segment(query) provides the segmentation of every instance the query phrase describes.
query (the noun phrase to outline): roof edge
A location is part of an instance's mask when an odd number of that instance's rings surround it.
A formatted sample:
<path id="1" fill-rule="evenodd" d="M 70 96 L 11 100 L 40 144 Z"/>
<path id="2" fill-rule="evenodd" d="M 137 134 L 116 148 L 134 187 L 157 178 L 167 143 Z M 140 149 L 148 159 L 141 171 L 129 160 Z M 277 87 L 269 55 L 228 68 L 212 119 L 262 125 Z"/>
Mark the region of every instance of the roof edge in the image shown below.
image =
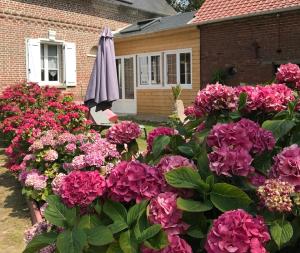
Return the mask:
<path id="1" fill-rule="evenodd" d="M 270 10 L 247 14 L 229 17 L 222 18 L 213 20 L 209 20 L 201 22 L 196 22 L 190 21 L 191 23 L 189 24 L 194 24 L 199 26 L 208 24 L 219 23 L 225 21 L 237 20 L 239 19 L 251 17 L 260 16 L 264 15 L 280 13 L 290 11 L 296 10 L 300 9 L 300 5 L 296 5 L 298 6 L 295 6 L 284 8 Z"/>
<path id="2" fill-rule="evenodd" d="M 153 31 L 136 34 L 130 35 L 115 36 L 114 39 L 117 40 L 128 39 L 132 38 L 141 37 L 147 35 L 152 35 L 157 33 L 170 31 L 171 33 L 173 30 L 187 28 L 197 27 L 200 25 L 196 23 L 191 23 L 189 24 L 188 24 L 172 28 L 162 29 L 157 31 Z M 114 34 L 117 35 L 117 34 L 118 33 Z"/>

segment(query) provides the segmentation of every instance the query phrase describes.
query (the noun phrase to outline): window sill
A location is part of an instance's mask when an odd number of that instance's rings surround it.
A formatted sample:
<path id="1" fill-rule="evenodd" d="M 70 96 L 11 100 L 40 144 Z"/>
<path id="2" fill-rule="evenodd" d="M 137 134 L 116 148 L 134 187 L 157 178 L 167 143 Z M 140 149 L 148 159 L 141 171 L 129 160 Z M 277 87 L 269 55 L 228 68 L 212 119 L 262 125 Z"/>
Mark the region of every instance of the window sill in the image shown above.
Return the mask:
<path id="1" fill-rule="evenodd" d="M 60 89 L 66 89 L 67 87 L 65 84 L 57 83 L 40 82 L 39 85 L 42 87 L 48 86 L 49 87 L 54 87 Z"/>

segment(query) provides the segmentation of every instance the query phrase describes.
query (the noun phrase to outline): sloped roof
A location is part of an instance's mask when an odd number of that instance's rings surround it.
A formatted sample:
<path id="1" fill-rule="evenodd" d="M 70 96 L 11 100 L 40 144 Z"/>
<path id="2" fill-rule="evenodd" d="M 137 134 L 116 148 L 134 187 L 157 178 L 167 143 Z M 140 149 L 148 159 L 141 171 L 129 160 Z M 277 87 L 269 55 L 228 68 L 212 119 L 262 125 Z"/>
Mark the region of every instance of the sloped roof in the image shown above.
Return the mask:
<path id="1" fill-rule="evenodd" d="M 165 1 L 167 0 L 105 0 L 107 1 L 116 4 L 122 5 L 141 10 L 152 13 L 166 16 L 167 15 L 172 15 L 176 14 L 176 11 Z"/>
<path id="2" fill-rule="evenodd" d="M 128 37 L 142 34 L 151 33 L 178 28 L 186 26 L 188 26 L 189 23 L 193 18 L 196 12 L 197 11 L 192 11 L 194 12 L 179 13 L 175 15 L 140 21 L 121 30 L 117 33 L 113 35 L 116 37 Z"/>
<path id="3" fill-rule="evenodd" d="M 222 21 L 222 20 L 239 18 L 247 16 L 262 15 L 264 14 L 278 11 L 278 12 L 300 8 L 300 0 L 206 0 L 197 13 L 192 23 L 208 23 Z"/>

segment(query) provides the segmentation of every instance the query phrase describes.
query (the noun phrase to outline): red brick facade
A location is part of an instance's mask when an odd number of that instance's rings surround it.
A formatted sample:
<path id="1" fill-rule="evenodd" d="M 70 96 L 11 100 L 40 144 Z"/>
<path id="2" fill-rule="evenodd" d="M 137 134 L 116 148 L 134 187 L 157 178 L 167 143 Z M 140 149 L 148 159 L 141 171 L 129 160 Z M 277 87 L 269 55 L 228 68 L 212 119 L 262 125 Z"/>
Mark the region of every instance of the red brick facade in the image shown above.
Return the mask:
<path id="1" fill-rule="evenodd" d="M 94 59 L 87 56 L 93 46 L 97 45 L 99 34 L 103 26 L 107 25 L 113 30 L 123 27 L 130 23 L 153 16 L 153 14 L 122 6 L 114 5 L 97 0 L 11 0 L 0 0 L 0 92 L 4 87 L 26 79 L 26 46 L 25 40 L 28 38 L 48 38 L 48 30 L 56 31 L 56 39 L 68 42 L 72 42 L 76 44 L 77 67 L 77 86 L 65 90 L 76 94 L 76 100 L 80 100 L 84 97 Z"/>
<path id="2" fill-rule="evenodd" d="M 201 40 L 200 44 L 201 50 L 201 84 L 204 85 L 210 82 L 215 72 L 221 70 L 226 71 L 233 67 L 237 70 L 236 74 L 228 75 L 225 83 L 231 85 L 237 85 L 241 83 L 249 83 L 251 84 L 269 82 L 274 79 L 274 66 L 283 63 L 289 62 L 300 63 L 300 9 L 299 11 L 287 12 L 276 14 L 246 18 L 212 24 L 201 25 Z"/>

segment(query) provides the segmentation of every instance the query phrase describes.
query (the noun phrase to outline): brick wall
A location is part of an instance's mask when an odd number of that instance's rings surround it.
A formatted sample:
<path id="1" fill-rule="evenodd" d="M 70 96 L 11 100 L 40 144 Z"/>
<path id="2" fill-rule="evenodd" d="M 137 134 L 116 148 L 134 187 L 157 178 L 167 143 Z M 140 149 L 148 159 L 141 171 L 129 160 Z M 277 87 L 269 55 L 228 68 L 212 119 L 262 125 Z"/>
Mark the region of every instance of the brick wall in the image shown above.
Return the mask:
<path id="1" fill-rule="evenodd" d="M 182 93 L 181 98 L 185 105 L 189 105 L 193 102 L 197 92 L 200 87 L 200 31 L 195 27 L 189 27 L 191 28 L 186 28 L 160 32 L 147 35 L 142 35 L 138 37 L 134 37 L 129 39 L 116 39 L 116 55 L 118 56 L 131 55 L 145 53 L 166 51 L 171 50 L 191 48 L 192 50 L 192 89 L 184 89 Z M 171 114 L 173 109 L 173 103 L 171 89 L 141 89 L 137 88 L 137 108 L 138 114 L 161 115 L 167 116 Z"/>
<path id="2" fill-rule="evenodd" d="M 230 85 L 237 85 L 240 83 L 248 83 L 252 84 L 259 83 L 268 82 L 274 79 L 274 67 L 273 63 L 277 64 L 291 61 L 292 62 L 300 63 L 300 11 L 295 11 L 271 15 L 259 16 L 250 18 L 205 25 L 201 26 L 201 84 L 205 84 L 211 81 L 213 74 L 220 69 L 225 70 L 235 65 L 237 73 L 226 80 L 226 83 Z"/>
<path id="3" fill-rule="evenodd" d="M 104 25 L 108 25 L 113 31 L 136 21 L 150 17 L 154 14 L 151 14 L 122 6 L 114 5 L 97 0 L 14 0 L 0 0 L 0 92 L 4 87 L 26 79 L 26 61 L 25 38 L 48 38 L 48 30 L 52 30 L 56 31 L 56 39 L 76 43 L 77 59 L 77 86 L 72 88 L 68 88 L 66 92 L 73 92 L 76 96 L 76 100 L 82 99 L 85 93 L 94 59 L 87 56 L 93 46 L 97 45 L 99 34 Z"/>

